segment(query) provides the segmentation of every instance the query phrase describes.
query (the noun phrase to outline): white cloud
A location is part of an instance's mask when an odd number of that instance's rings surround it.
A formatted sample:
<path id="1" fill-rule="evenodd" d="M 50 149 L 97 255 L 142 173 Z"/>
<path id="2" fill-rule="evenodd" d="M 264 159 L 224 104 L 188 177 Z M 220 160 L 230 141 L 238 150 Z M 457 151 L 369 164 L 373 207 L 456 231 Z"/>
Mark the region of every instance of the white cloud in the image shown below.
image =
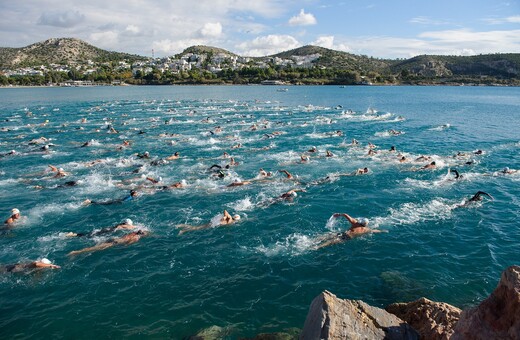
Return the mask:
<path id="1" fill-rule="evenodd" d="M 158 41 L 153 41 L 152 46 L 155 52 L 161 52 L 166 55 L 171 55 L 182 52 L 186 48 L 197 45 L 204 45 L 208 43 L 204 40 L 200 39 L 186 39 L 176 40 L 165 39 Z"/>
<path id="2" fill-rule="evenodd" d="M 411 57 L 423 54 L 456 55 L 468 55 L 494 53 L 503 53 L 520 52 L 520 30 L 477 32 L 462 29 L 460 30 L 452 30 L 424 32 L 420 34 L 415 38 L 404 38 L 380 36 L 348 38 L 352 53 L 368 55 L 378 57 L 394 58 Z"/>
<path id="3" fill-rule="evenodd" d="M 293 37 L 289 35 L 268 35 L 266 36 L 258 37 L 250 41 L 239 44 L 237 48 L 241 50 L 241 54 L 249 56 L 265 56 L 274 54 L 299 47 L 301 44 Z"/>
<path id="4" fill-rule="evenodd" d="M 304 12 L 304 9 L 301 9 L 300 13 L 297 15 L 290 18 L 288 23 L 292 26 L 302 26 L 313 25 L 317 24 L 317 21 L 313 14 Z"/>
<path id="5" fill-rule="evenodd" d="M 333 48 L 334 36 L 322 36 L 317 39 L 317 40 L 310 44 L 326 48 L 330 48 L 329 49 Z"/>
<path id="6" fill-rule="evenodd" d="M 350 47 L 345 44 L 339 43 L 341 44 L 336 44 L 334 43 L 335 37 L 333 36 L 320 36 L 319 38 L 310 44 L 330 49 L 338 50 L 348 52 L 346 51 L 350 51 Z"/>
<path id="7" fill-rule="evenodd" d="M 429 25 L 444 25 L 449 24 L 448 22 L 439 20 L 435 20 L 427 17 L 421 16 L 413 18 L 408 22 L 416 24 Z"/>
<path id="8" fill-rule="evenodd" d="M 54 11 L 52 12 L 44 12 L 39 18 L 37 24 L 40 25 L 53 26 L 57 27 L 68 28 L 76 26 L 83 22 L 86 16 L 78 11 Z"/>
<path id="9" fill-rule="evenodd" d="M 113 31 L 107 31 L 103 32 L 98 32 L 90 34 L 89 39 L 96 47 L 105 48 L 105 49 L 114 50 L 114 46 L 117 46 L 118 38 L 119 34 L 117 32 Z"/>
<path id="10" fill-rule="evenodd" d="M 492 18 L 484 19 L 484 21 L 490 24 L 495 24 L 514 23 L 520 23 L 520 15 L 515 15 L 517 16 L 512 16 L 504 18 Z"/>
<path id="11" fill-rule="evenodd" d="M 200 35 L 203 37 L 216 38 L 222 35 L 222 26 L 220 22 L 216 22 L 218 23 L 207 23 L 202 27 L 200 31 Z"/>
<path id="12" fill-rule="evenodd" d="M 140 28 L 138 26 L 130 24 L 126 27 L 125 31 L 133 34 L 137 34 L 140 33 Z"/>

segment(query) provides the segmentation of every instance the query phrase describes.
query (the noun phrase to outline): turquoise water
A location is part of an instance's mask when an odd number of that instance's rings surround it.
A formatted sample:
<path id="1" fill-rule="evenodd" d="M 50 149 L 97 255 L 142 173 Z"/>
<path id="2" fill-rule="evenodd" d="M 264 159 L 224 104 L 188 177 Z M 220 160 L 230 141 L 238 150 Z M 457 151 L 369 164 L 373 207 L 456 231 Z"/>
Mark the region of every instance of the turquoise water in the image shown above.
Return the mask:
<path id="1" fill-rule="evenodd" d="M 225 327 L 230 338 L 302 326 L 311 300 L 326 288 L 343 298 L 360 299 L 378 307 L 423 296 L 465 308 L 476 303 L 492 292 L 504 267 L 519 263 L 520 173 L 501 175 L 502 168 L 520 169 L 520 88 L 489 87 L 290 87 L 288 92 L 276 92 L 276 87 L 260 86 L 186 87 L 48 88 L 0 90 L 0 111 L 1 131 L 0 154 L 14 150 L 18 153 L 0 158 L 0 210 L 5 220 L 16 206 L 24 216 L 15 227 L 0 232 L 0 263 L 8 264 L 48 257 L 62 269 L 0 275 L 0 337 L 132 338 L 183 338 L 213 325 Z M 92 238 L 66 238 L 63 232 L 87 232 L 117 224 L 126 217 L 151 234 L 134 244 L 71 257 L 66 254 L 122 234 Z M 348 228 L 346 220 L 328 220 L 336 211 L 370 219 L 370 226 L 388 231 L 358 238 L 315 251 L 316 237 Z M 179 237 L 177 224 L 199 225 L 219 218 L 224 209 L 243 218 L 235 225 L 188 232 Z M 428 171 L 410 171 L 429 162 L 399 163 L 396 154 L 388 151 L 392 145 L 410 160 L 429 154 L 439 167 Z M 81 205 L 86 198 L 101 201 L 126 197 L 128 190 L 145 184 L 138 199 L 114 205 Z M 231 154 L 239 164 L 231 168 L 224 179 L 215 178 L 207 169 L 213 164 L 226 165 L 223 151 Z M 142 176 L 162 177 L 162 183 L 184 182 L 186 188 L 155 192 Z M 225 187 L 234 181 L 256 178 L 259 168 L 276 173 L 271 179 L 233 188 Z M 134 155 L 148 150 L 153 160 L 180 152 L 181 158 L 156 167 Z M 463 208 L 454 207 L 481 189 L 495 197 Z M 266 203 L 292 188 L 307 188 L 292 202 Z M 51 140 L 51 153 L 44 153 L 29 141 L 43 136 Z M 56 179 L 47 171 L 49 164 L 64 168 L 71 176 Z M 306 165 L 299 162 L 300 155 L 315 145 L 318 151 Z M 366 166 L 371 170 L 366 176 L 337 177 Z M 284 168 L 298 178 L 292 182 L 276 171 Z M 448 171 L 456 168 L 464 177 L 456 182 Z M 378 153 L 368 157 L 368 141 L 376 145 Z M 70 179 L 79 181 L 76 187 L 57 187 Z M 123 140 L 131 140 L 132 147 L 116 150 Z M 327 176 L 333 180 L 322 184 L 313 183 Z M 109 124 L 120 132 L 112 135 L 106 128 Z M 353 137 L 361 143 L 356 147 L 348 146 Z M 392 129 L 403 132 L 395 136 L 387 132 Z M 100 163 L 90 166 L 85 163 L 101 159 Z M 481 155 L 472 154 L 477 148 L 485 152 Z M 336 156 L 323 157 L 328 149 Z M 92 147 L 80 147 L 92 139 Z M 211 134 L 220 125 L 223 132 Z M 465 157 L 452 157 L 462 151 Z M 339 129 L 344 136 L 333 135 Z"/>

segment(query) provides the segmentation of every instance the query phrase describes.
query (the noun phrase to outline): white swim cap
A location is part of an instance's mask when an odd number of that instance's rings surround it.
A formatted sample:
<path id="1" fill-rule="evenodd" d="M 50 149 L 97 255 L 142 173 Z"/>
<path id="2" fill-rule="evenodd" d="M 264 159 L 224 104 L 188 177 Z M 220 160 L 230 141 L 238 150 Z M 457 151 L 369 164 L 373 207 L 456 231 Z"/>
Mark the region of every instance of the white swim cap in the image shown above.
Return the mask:
<path id="1" fill-rule="evenodd" d="M 49 259 L 45 258 L 44 258 L 39 261 L 45 264 L 50 264 L 52 263 Z"/>
<path id="2" fill-rule="evenodd" d="M 61 172 L 65 170 L 62 168 L 57 169 Z"/>
<path id="3" fill-rule="evenodd" d="M 237 214 L 233 216 L 233 220 L 237 220 L 236 221 L 240 220 L 240 216 Z"/>
<path id="4" fill-rule="evenodd" d="M 17 152 L 15 150 L 11 150 L 9 153 L 13 154 Z"/>
<path id="5" fill-rule="evenodd" d="M 296 197 L 297 197 L 297 193 L 293 191 L 291 194 L 291 196 Z"/>
<path id="6" fill-rule="evenodd" d="M 358 223 L 366 227 L 368 225 L 369 221 L 367 218 L 359 218 L 358 220 L 357 218 L 357 223 Z"/>
<path id="7" fill-rule="evenodd" d="M 507 172 L 510 171 L 509 167 L 505 167 L 503 170 L 503 172 Z"/>
<path id="8" fill-rule="evenodd" d="M 19 209 L 15 208 L 14 208 L 10 211 L 12 211 L 12 214 L 20 214 L 20 213 Z"/>
<path id="9" fill-rule="evenodd" d="M 123 221 L 124 223 L 129 225 L 133 225 L 133 221 L 130 219 L 128 218 Z"/>

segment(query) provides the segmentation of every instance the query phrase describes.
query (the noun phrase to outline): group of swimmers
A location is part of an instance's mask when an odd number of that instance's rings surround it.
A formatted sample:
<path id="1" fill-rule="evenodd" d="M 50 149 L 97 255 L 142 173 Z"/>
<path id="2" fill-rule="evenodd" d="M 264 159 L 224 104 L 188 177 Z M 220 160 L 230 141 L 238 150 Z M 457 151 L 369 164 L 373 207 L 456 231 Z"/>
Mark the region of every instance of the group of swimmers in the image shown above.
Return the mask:
<path id="1" fill-rule="evenodd" d="M 69 256 L 106 249 L 116 245 L 126 245 L 135 243 L 148 234 L 147 230 L 136 228 L 130 219 L 114 226 L 88 232 L 67 232 L 63 234 L 67 237 L 93 237 L 107 235 L 123 230 L 131 232 L 119 237 L 114 237 L 90 247 L 69 252 Z M 258 207 L 267 207 L 273 204 L 284 201 L 293 201 L 297 196 L 299 192 L 304 192 L 313 186 L 330 182 L 334 179 L 330 176 L 305 183 L 300 181 L 286 169 L 280 169 L 275 172 L 266 171 L 261 167 L 257 178 L 246 180 L 235 180 L 225 186 L 229 188 L 238 187 L 272 179 L 276 172 L 283 174 L 287 180 L 293 181 L 298 187 L 284 192 L 277 196 L 259 203 Z M 316 238 L 315 250 L 335 244 L 343 242 L 364 234 L 384 232 L 378 229 L 370 228 L 368 218 L 355 218 L 346 213 L 334 213 L 334 218 L 345 217 L 350 224 L 350 228 L 340 233 L 329 233 Z M 132 188 L 127 195 L 121 198 L 103 201 L 85 199 L 83 205 L 104 205 L 121 204 L 133 200 L 139 196 L 140 192 L 151 193 L 163 190 L 184 188 L 185 184 L 181 181 L 168 185 L 164 185 L 161 178 L 154 178 L 150 176 L 144 176 L 144 180 L 148 185 L 143 184 L 136 186 L 134 181 L 130 181 L 128 185 Z M 225 209 L 220 217 L 202 225 L 179 224 L 175 226 L 179 229 L 179 235 L 189 232 L 220 226 L 228 226 L 239 222 L 242 218 L 237 214 L 232 215 Z M 231 168 L 240 165 L 235 159 L 225 151 L 223 157 L 230 161 L 224 165 L 215 164 L 208 168 L 211 178 L 221 179 L 226 177 Z M 5 266 L 8 272 L 22 271 L 24 269 L 59 268 L 47 259 L 42 259 L 35 261 Z M 147 152 L 134 154 L 135 158 L 140 161 L 153 166 L 162 165 L 180 158 L 180 153 L 176 152 L 171 156 L 155 159 Z M 320 156 L 317 148 L 313 147 L 301 153 L 298 163 L 303 164 L 309 163 L 313 159 L 323 157 L 327 158 L 338 157 L 329 150 L 325 150 L 324 156 Z M 437 168 L 437 163 L 428 156 L 420 156 L 415 162 L 427 161 L 428 163 L 414 170 L 432 170 Z M 71 176 L 66 170 L 50 165 L 51 178 L 56 179 Z M 459 206 L 464 206 L 480 200 L 484 197 L 493 198 L 487 192 L 479 191 Z M 10 217 L 4 222 L 7 227 L 14 226 L 21 216 L 19 209 L 12 209 Z M 369 167 L 363 167 L 352 172 L 336 174 L 336 177 L 365 175 L 370 172 Z M 393 145 L 388 152 L 397 154 L 397 161 L 401 163 L 410 161 L 404 155 L 398 152 Z M 379 154 L 374 144 L 368 143 L 368 156 Z M 44 143 L 48 146 L 49 139 L 43 138 L 29 142 L 35 144 Z M 78 181 L 68 181 L 57 187 L 67 187 L 77 185 Z M 209 132 L 213 135 L 217 135 L 223 131 L 223 127 L 219 126 Z M 126 140 L 117 149 L 132 147 L 131 142 Z M 328 136 L 343 136 L 343 131 L 337 130 L 328 134 Z M 96 160 L 85 164 L 89 167 L 103 162 L 103 160 Z M 268 134 L 270 138 L 274 138 L 284 133 L 278 131 Z M 361 143 L 354 138 L 349 146 L 358 147 Z M 457 170 L 452 169 L 456 180 L 463 177 Z M 512 174 L 517 171 L 505 168 L 503 174 Z M 244 148 L 242 143 L 232 145 L 232 149 Z M 401 135 L 402 131 L 390 130 L 391 135 Z M 89 141 L 80 146 L 85 147 L 92 146 L 93 142 Z M 110 125 L 109 133 L 120 133 Z M 255 125 L 250 131 L 255 131 L 259 128 Z M 474 154 L 479 155 L 483 152 L 479 150 Z M 457 158 L 465 155 L 457 154 Z M 9 155 L 15 154 L 14 149 Z M 120 186 L 127 186 L 122 182 Z M 136 169 L 137 174 L 141 169 Z M 138 134 L 144 134 L 143 130 Z"/>

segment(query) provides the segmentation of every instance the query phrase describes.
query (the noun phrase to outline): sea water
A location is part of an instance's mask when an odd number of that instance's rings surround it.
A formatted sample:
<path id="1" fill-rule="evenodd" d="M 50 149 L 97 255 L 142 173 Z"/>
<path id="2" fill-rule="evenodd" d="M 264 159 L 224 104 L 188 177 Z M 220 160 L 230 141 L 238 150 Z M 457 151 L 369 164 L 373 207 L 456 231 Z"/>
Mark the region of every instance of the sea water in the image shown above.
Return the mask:
<path id="1" fill-rule="evenodd" d="M 10 264 L 48 257 L 62 269 L 4 274 L 0 277 L 0 337 L 129 338 L 183 338 L 215 325 L 224 328 L 223 335 L 234 338 L 302 326 L 311 300 L 325 289 L 343 298 L 361 299 L 380 308 L 397 301 L 409 301 L 423 296 L 464 308 L 478 303 L 494 289 L 503 268 L 519 262 L 520 173 L 503 175 L 502 168 L 520 169 L 520 88 L 495 87 L 368 87 L 298 86 L 281 93 L 271 86 L 186 86 L 178 87 L 115 87 L 0 89 L 0 154 L 0 212 L 6 220 L 12 208 L 19 208 L 23 219 L 0 233 L 0 264 Z M 94 238 L 66 238 L 65 232 L 87 232 L 115 225 L 127 217 L 151 233 L 136 243 L 71 257 L 66 254 L 120 236 L 125 232 Z M 334 212 L 369 218 L 371 227 L 386 231 L 316 250 L 316 239 L 349 228 L 347 220 L 331 218 Z M 85 199 L 105 201 L 126 197 L 129 189 L 140 186 L 141 195 L 135 200 L 113 205 L 82 205 Z M 145 177 L 161 178 L 162 185 L 183 181 L 185 188 L 154 192 Z M 228 152 L 239 164 L 225 171 L 227 176 L 221 179 L 208 170 L 213 164 L 224 166 L 230 162 L 222 153 Z M 234 226 L 215 227 L 224 209 L 242 217 Z M 227 188 L 231 182 L 257 179 L 260 167 L 273 173 L 272 177 L 243 186 Z M 179 235 L 178 224 L 200 225 L 213 221 L 212 227 Z M 458 207 L 480 189 L 495 198 Z M 306 188 L 292 201 L 274 199 L 294 188 Z M 416 170 L 430 161 L 414 161 L 425 154 L 438 164 L 435 170 Z M 71 174 L 64 178 L 53 178 L 48 165 L 62 168 Z M 155 166 L 149 162 L 180 152 L 180 158 Z M 364 167 L 370 168 L 367 175 L 340 176 Z M 28 142 L 43 136 L 49 140 L 36 146 Z M 289 181 L 278 169 L 291 172 L 297 179 Z M 448 169 L 456 169 L 464 176 L 457 181 Z M 377 146 L 375 155 L 368 155 L 368 142 Z M 75 187 L 60 187 L 65 181 L 79 181 Z M 405 156 L 411 162 L 399 163 L 397 153 Z M 135 157 L 148 150 L 151 160 Z M 299 162 L 302 154 L 310 155 L 310 162 Z M 127 139 L 132 146 L 117 149 Z M 51 142 L 48 152 L 39 148 Z M 361 143 L 355 146 L 350 145 L 353 138 Z M 328 149 L 335 157 L 324 157 Z M 317 153 L 306 152 L 316 146 Z"/>

